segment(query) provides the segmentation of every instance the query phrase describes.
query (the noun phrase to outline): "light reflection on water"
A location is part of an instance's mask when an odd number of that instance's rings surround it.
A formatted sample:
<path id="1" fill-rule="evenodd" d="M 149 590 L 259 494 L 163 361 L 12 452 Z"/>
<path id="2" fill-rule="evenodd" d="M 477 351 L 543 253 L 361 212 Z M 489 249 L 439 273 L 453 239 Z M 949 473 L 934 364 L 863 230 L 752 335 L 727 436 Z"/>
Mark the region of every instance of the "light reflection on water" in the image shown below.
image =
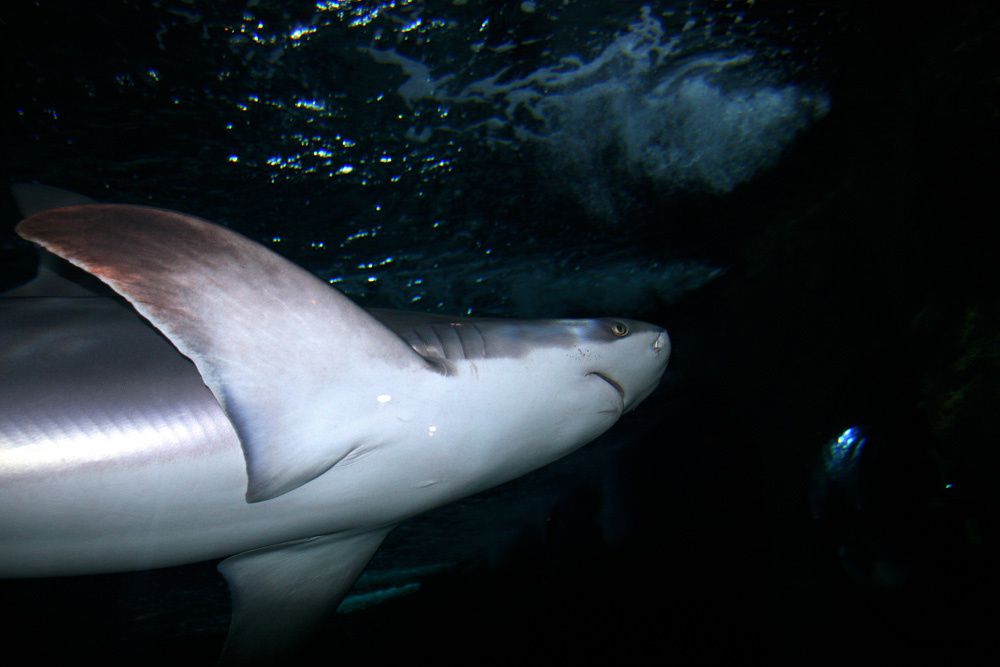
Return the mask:
<path id="1" fill-rule="evenodd" d="M 628 292 L 621 302 L 636 303 L 641 295 L 669 299 L 717 274 L 714 267 L 664 260 L 664 248 L 632 248 L 633 258 L 608 260 L 634 242 L 621 226 L 637 206 L 636 192 L 726 192 L 775 162 L 796 134 L 826 111 L 824 93 L 788 82 L 797 68 L 785 44 L 762 38 L 768 26 L 754 15 L 754 3 L 623 3 L 543 1 L 518 3 L 325 1 L 290 9 L 281 4 L 254 3 L 235 13 L 221 5 L 164 0 L 156 40 L 163 54 L 203 59 L 201 89 L 187 89 L 172 75 L 169 62 L 141 62 L 115 79 L 118 90 L 170 99 L 179 109 L 212 107 L 201 123 L 217 130 L 198 159 L 215 159 L 225 181 L 254 188 L 263 181 L 290 199 L 259 213 L 255 234 L 323 277 L 361 298 L 383 299 L 399 284 L 405 303 L 465 312 L 516 305 L 532 313 L 550 301 L 498 296 L 527 277 L 542 281 L 530 291 L 585 289 L 579 275 Z M 535 264 L 556 252 L 573 256 L 573 268 L 548 261 L 551 271 L 540 273 Z M 60 123 L 60 109 L 48 104 L 39 112 Z M 168 204 L 150 192 L 150 203 Z"/>

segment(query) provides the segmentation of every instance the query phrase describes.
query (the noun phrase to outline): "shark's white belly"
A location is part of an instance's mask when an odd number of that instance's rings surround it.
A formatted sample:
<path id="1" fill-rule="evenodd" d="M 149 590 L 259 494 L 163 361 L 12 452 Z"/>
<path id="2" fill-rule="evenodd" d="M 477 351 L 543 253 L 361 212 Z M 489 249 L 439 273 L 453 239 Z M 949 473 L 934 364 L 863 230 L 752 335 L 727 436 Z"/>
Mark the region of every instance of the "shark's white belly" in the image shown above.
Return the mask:
<path id="1" fill-rule="evenodd" d="M 308 484 L 265 503 L 247 503 L 245 464 L 237 437 L 221 409 L 216 407 L 185 418 L 188 438 L 178 443 L 176 426 L 129 421 L 121 427 L 141 433 L 142 452 L 132 451 L 104 460 L 60 460 L 54 456 L 60 447 L 79 447 L 79 439 L 89 437 L 100 450 L 107 433 L 83 435 L 91 425 L 80 424 L 77 432 L 60 430 L 61 443 L 46 436 L 32 445 L 0 449 L 0 487 L 0 576 L 40 576 L 144 569 L 207 560 L 304 537 L 385 526 L 476 490 L 457 468 L 449 475 L 449 465 L 461 463 L 444 454 L 452 444 L 441 437 L 399 443 L 388 450 L 378 448 L 338 465 Z M 31 449 L 54 457 L 46 464 L 22 473 Z M 432 446 L 441 456 L 426 456 Z"/>

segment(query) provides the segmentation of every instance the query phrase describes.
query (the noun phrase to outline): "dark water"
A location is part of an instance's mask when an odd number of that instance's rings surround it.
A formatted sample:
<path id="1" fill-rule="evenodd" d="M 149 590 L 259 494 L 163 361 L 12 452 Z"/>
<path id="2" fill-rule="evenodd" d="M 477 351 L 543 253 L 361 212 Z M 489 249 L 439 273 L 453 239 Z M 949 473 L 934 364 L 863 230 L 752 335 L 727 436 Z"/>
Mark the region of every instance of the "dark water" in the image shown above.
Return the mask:
<path id="1" fill-rule="evenodd" d="M 521 660 L 699 663 L 913 657 L 957 659 L 996 649 L 992 565 L 997 562 L 998 320 L 995 206 L 997 13 L 988 2 L 892 9 L 882 3 L 742 2 L 211 2 L 164 0 L 156 2 L 9 2 L 0 11 L 3 70 L 1 180 L 56 185 L 105 201 L 155 204 L 227 224 L 307 267 L 365 305 L 504 316 L 624 315 L 661 323 L 671 332 L 675 353 L 661 389 L 599 442 L 528 478 L 401 526 L 312 650 L 334 662 L 387 657 L 470 663 Z M 39 656 L 211 662 L 229 618 L 226 592 L 211 563 L 151 573 L 3 583 L 4 640 Z M 14 204 L 4 198 L 0 248 L 0 288 L 16 285 L 34 270 L 31 249 L 13 235 Z"/>

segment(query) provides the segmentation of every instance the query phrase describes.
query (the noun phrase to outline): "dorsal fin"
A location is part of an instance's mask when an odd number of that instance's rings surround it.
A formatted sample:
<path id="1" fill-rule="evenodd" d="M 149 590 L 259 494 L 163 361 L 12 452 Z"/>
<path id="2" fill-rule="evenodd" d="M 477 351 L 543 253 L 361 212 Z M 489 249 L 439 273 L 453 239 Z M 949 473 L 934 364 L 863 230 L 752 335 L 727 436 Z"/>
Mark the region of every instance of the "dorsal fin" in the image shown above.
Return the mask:
<path id="1" fill-rule="evenodd" d="M 248 475 L 247 500 L 253 502 L 281 495 L 321 474 L 359 446 L 372 443 L 379 431 L 374 397 L 403 372 L 431 368 L 405 342 L 341 294 L 301 268 L 239 234 L 197 218 L 163 210 L 137 206 L 99 204 L 52 209 L 20 222 L 17 232 L 101 279 L 126 299 L 194 363 L 230 419 L 243 445 Z"/>
<path id="2" fill-rule="evenodd" d="M 16 184 L 10 187 L 23 219 L 45 211 L 63 207 L 97 203 L 93 200 L 80 194 L 49 186 L 36 184 Z"/>
<path id="3" fill-rule="evenodd" d="M 38 269 L 35 279 L 4 294 L 9 297 L 81 297 L 99 295 L 109 291 L 104 285 L 59 257 L 42 248 L 38 248 Z M 26 218 L 48 210 L 75 205 L 92 204 L 97 202 L 87 197 L 70 191 L 44 185 L 20 183 L 11 186 L 11 191 L 22 217 Z"/>

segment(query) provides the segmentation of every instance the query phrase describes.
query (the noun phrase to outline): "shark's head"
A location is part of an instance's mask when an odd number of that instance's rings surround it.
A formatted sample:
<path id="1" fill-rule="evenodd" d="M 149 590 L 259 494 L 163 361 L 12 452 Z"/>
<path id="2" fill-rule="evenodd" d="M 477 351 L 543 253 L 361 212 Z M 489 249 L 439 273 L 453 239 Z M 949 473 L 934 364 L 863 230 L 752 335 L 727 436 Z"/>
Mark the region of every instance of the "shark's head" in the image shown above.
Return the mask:
<path id="1" fill-rule="evenodd" d="M 580 324 L 583 334 L 580 348 L 584 371 L 587 377 L 598 379 L 609 385 L 619 394 L 620 406 L 619 414 L 633 409 L 654 391 L 665 370 L 671 351 L 670 338 L 662 328 L 639 321 L 622 319 L 600 319 L 586 321 Z"/>
<path id="2" fill-rule="evenodd" d="M 412 322 L 395 321 L 389 324 L 424 357 L 440 359 L 463 381 L 456 383 L 452 406 L 462 405 L 478 409 L 486 437 L 462 446 L 464 452 L 481 451 L 481 455 L 469 458 L 484 477 L 477 476 L 476 488 L 500 483 L 559 458 L 596 438 L 653 392 L 665 370 L 670 353 L 670 340 L 662 328 L 639 321 L 608 318 L 580 320 L 501 320 L 477 319 L 441 322 L 423 320 L 415 326 Z"/>
<path id="3" fill-rule="evenodd" d="M 563 324 L 573 332 L 574 343 L 568 347 L 564 360 L 551 356 L 571 377 L 563 380 L 562 389 L 552 401 L 552 405 L 572 418 L 566 420 L 579 433 L 571 437 L 576 443 L 568 442 L 570 449 L 574 449 L 604 432 L 623 414 L 633 409 L 655 390 L 666 368 L 671 348 L 667 332 L 659 327 L 635 320 L 604 318 L 603 319 L 571 321 Z"/>

